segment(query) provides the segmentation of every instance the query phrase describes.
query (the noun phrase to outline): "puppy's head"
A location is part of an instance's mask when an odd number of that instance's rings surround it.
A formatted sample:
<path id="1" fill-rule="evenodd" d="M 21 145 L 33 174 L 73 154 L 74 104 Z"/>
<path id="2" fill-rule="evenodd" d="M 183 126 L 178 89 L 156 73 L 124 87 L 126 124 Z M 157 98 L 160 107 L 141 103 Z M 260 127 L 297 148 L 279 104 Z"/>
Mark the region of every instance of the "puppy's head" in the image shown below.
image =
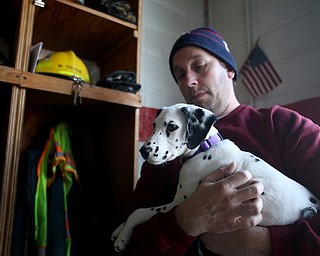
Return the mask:
<path id="1" fill-rule="evenodd" d="M 194 105 L 182 103 L 180 103 L 167 107 L 165 107 L 159 110 L 153 124 L 154 128 L 153 134 L 151 136 L 143 145 L 140 149 L 140 152 L 143 158 L 152 164 L 161 164 L 167 161 L 170 161 L 181 155 L 185 155 L 196 149 L 207 136 L 209 130 L 216 132 L 218 131 L 212 126 L 216 120 L 216 118 L 212 112 L 206 109 Z"/>

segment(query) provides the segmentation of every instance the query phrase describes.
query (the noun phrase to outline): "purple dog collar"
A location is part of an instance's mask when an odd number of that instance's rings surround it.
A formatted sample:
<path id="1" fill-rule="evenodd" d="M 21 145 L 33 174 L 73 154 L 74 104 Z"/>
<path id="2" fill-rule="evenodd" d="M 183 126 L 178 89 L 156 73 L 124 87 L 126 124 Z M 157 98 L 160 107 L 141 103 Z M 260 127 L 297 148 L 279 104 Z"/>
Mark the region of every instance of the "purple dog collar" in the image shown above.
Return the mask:
<path id="1" fill-rule="evenodd" d="M 192 155 L 187 157 L 181 158 L 181 163 L 183 164 L 188 160 L 196 155 L 201 152 L 203 152 L 209 149 L 215 145 L 217 143 L 223 139 L 221 135 L 220 134 L 216 134 L 212 136 L 211 136 L 207 139 L 202 142 L 201 143 L 197 151 Z"/>

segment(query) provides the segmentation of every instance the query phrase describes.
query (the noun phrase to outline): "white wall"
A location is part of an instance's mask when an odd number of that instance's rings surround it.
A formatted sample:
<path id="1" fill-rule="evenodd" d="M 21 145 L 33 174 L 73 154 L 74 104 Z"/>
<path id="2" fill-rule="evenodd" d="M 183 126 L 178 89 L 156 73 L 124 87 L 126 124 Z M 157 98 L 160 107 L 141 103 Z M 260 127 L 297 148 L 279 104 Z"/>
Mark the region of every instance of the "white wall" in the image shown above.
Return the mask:
<path id="1" fill-rule="evenodd" d="M 168 61 L 171 48 L 179 35 L 193 28 L 204 25 L 203 5 L 203 1 L 185 0 L 143 0 L 142 17 L 142 36 L 141 59 L 141 85 L 142 105 L 147 107 L 158 108 L 175 103 L 180 101 L 184 101 L 170 73 Z"/>
<path id="2" fill-rule="evenodd" d="M 302 100 L 320 96 L 320 47 L 320 0 L 215 0 L 210 2 L 210 24 L 217 28 L 226 39 L 240 69 L 249 53 L 249 49 L 260 37 L 259 44 L 275 67 L 284 82 L 271 92 L 263 96 L 257 98 L 252 104 L 257 107 L 265 107 L 277 104 L 283 105 L 293 103 Z M 250 95 L 242 84 L 237 84 L 237 94 L 242 103 L 250 103 Z"/>

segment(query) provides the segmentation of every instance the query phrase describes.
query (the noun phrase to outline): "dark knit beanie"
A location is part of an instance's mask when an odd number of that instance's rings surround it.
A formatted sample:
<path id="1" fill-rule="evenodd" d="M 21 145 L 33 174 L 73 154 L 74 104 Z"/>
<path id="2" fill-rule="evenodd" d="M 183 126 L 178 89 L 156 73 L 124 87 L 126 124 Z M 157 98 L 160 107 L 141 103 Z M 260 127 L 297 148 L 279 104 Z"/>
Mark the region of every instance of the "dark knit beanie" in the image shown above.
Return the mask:
<path id="1" fill-rule="evenodd" d="M 237 67 L 235 62 L 228 48 L 227 43 L 223 39 L 221 35 L 212 28 L 202 27 L 203 28 L 198 28 L 186 33 L 182 34 L 178 40 L 174 44 L 170 54 L 169 61 L 170 69 L 174 79 L 176 80 L 173 73 L 173 62 L 172 64 L 174 54 L 179 50 L 187 46 L 195 46 L 201 48 L 205 50 L 222 61 L 227 64 L 228 67 L 232 68 L 235 73 L 234 80 L 235 82 L 237 79 Z"/>

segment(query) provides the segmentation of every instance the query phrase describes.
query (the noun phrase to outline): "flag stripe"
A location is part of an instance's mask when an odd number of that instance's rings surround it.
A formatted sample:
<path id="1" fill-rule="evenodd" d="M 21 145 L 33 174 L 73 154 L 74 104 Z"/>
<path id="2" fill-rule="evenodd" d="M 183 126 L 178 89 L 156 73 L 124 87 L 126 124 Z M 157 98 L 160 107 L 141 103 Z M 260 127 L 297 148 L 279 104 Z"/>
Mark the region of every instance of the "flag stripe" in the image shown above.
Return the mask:
<path id="1" fill-rule="evenodd" d="M 267 63 L 264 65 L 264 69 L 266 73 L 268 76 L 269 80 L 271 83 L 271 88 L 272 90 L 275 86 L 276 87 L 277 82 L 274 77 L 274 73 L 273 73 L 271 68 L 270 70 L 270 66 L 269 63 Z"/>
<path id="2" fill-rule="evenodd" d="M 274 68 L 272 64 L 268 61 L 267 64 L 267 68 L 271 70 L 269 71 L 271 71 L 273 75 L 271 77 L 275 80 L 277 80 L 273 82 L 276 83 L 281 83 L 282 81 L 280 77 Z"/>
<path id="3" fill-rule="evenodd" d="M 264 67 L 260 67 L 259 65 L 258 69 L 265 81 L 267 86 L 267 90 L 272 90 L 273 86 L 269 79 L 268 80 L 268 76 L 266 75 Z"/>
<path id="4" fill-rule="evenodd" d="M 255 73 L 253 69 L 252 71 L 252 68 L 248 65 L 246 69 L 247 70 L 246 74 L 247 72 L 247 77 L 250 78 L 251 83 L 250 83 L 252 88 L 255 92 L 257 95 L 261 93 L 262 93 L 261 89 L 259 85 L 259 83 L 255 75 L 254 75 Z M 256 84 L 257 86 L 254 85 Z"/>
<path id="5" fill-rule="evenodd" d="M 249 74 L 249 70 L 248 72 L 244 72 L 243 75 L 245 77 L 245 81 L 244 79 L 243 82 L 247 87 L 251 93 L 252 95 L 257 96 L 259 95 L 259 92 L 258 92 L 256 87 L 254 86 L 255 82 L 253 81 L 254 77 L 250 75 Z"/>
<path id="6" fill-rule="evenodd" d="M 246 86 L 249 91 L 253 96 L 257 96 L 258 94 L 252 85 L 252 84 L 249 80 L 248 81 L 245 77 L 242 81 L 245 86 Z"/>
<path id="7" fill-rule="evenodd" d="M 264 93 L 265 92 L 268 90 L 268 89 L 266 85 L 263 80 L 263 75 L 261 74 L 261 70 L 259 65 L 258 67 L 254 69 L 256 75 L 259 79 L 260 83 L 260 86 Z"/>
<path id="8" fill-rule="evenodd" d="M 279 75 L 273 66 L 264 53 L 258 45 L 254 49 L 250 54 L 240 71 L 242 75 L 242 79 L 241 80 L 252 96 L 255 97 L 263 95 L 269 92 L 278 86 L 282 81 Z"/>
<path id="9" fill-rule="evenodd" d="M 264 93 L 263 87 L 260 81 L 258 80 L 256 71 L 250 66 L 248 65 L 246 68 L 246 73 L 244 74 L 250 82 L 250 86 L 255 93 L 253 93 L 257 96 L 260 95 Z"/>

